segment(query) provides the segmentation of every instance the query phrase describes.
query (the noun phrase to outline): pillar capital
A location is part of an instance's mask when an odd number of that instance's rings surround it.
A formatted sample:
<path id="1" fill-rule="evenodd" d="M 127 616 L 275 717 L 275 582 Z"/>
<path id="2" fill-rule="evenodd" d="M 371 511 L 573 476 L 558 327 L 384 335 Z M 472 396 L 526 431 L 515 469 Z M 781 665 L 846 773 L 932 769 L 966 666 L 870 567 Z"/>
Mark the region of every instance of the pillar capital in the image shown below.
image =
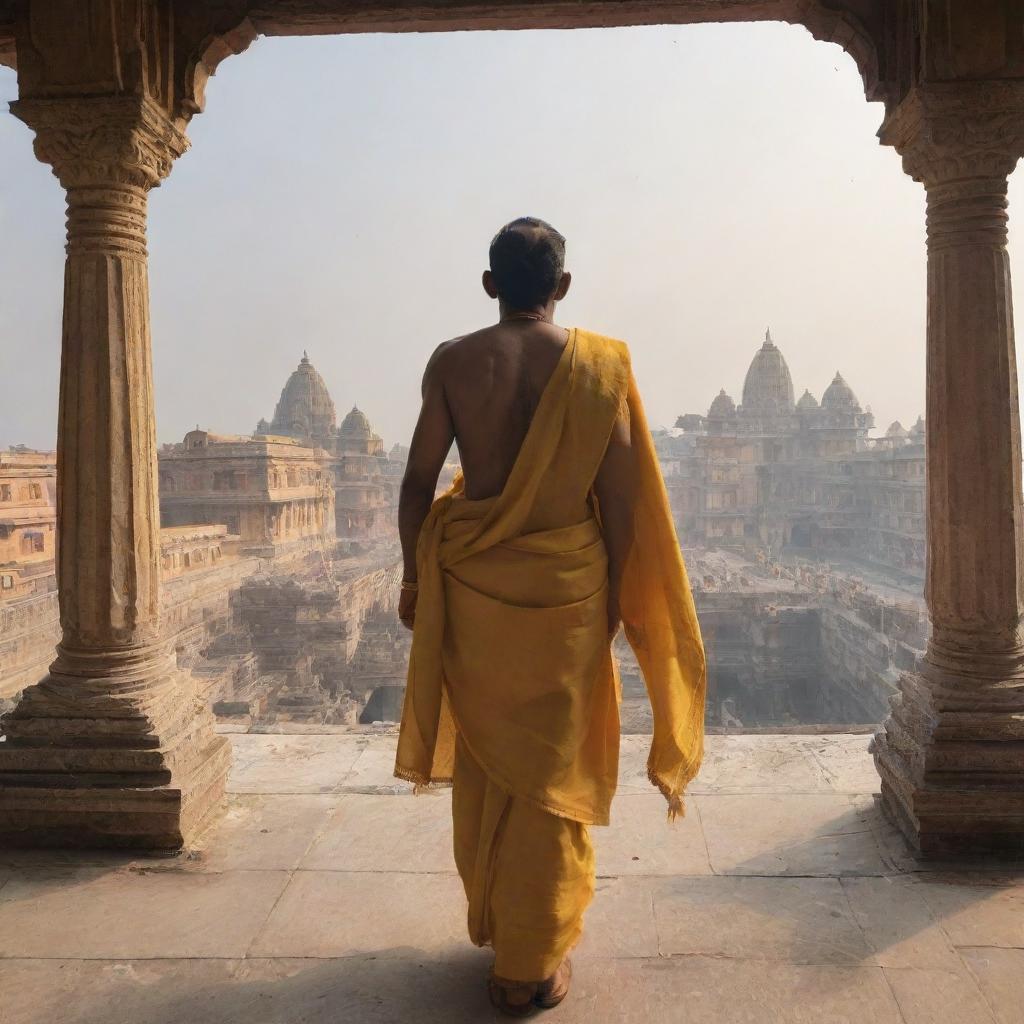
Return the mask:
<path id="1" fill-rule="evenodd" d="M 901 155 L 905 172 L 928 187 L 970 178 L 1007 178 L 1024 154 L 1024 81 L 1006 80 L 926 84 L 917 86 L 887 116 L 879 132 L 881 144 L 892 146 Z"/>
<path id="2" fill-rule="evenodd" d="M 11 111 L 35 132 L 34 149 L 38 159 L 51 166 L 55 175 L 66 189 L 127 185 L 146 190 L 156 186 L 169 174 L 175 159 L 189 148 L 188 138 L 155 102 L 143 96 L 119 96 L 17 100 L 11 104 Z"/>

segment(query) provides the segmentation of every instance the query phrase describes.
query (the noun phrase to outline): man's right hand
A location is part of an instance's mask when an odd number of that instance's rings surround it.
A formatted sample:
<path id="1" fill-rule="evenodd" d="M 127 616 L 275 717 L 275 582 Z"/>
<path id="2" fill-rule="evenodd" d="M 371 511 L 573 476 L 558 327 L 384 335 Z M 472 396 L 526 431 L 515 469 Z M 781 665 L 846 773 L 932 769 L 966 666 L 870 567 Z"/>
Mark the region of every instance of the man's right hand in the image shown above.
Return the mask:
<path id="1" fill-rule="evenodd" d="M 412 630 L 414 626 L 415 611 L 417 598 L 417 591 L 403 589 L 400 593 L 398 615 L 400 621 L 407 629 Z"/>
<path id="2" fill-rule="evenodd" d="M 607 612 L 609 642 L 613 642 L 615 639 L 621 626 L 621 614 L 617 600 L 609 600 Z"/>

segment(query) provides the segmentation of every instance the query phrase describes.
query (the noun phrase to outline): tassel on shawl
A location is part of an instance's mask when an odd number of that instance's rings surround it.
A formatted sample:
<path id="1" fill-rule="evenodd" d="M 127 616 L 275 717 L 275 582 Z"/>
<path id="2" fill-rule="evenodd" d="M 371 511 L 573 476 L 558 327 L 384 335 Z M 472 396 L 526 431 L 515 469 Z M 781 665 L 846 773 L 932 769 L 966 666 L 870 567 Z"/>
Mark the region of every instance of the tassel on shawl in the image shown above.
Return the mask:
<path id="1" fill-rule="evenodd" d="M 685 805 L 683 796 L 680 794 L 670 798 L 667 815 L 667 820 L 671 823 L 675 822 L 677 818 L 685 817 Z"/>
<path id="2" fill-rule="evenodd" d="M 668 801 L 667 820 L 671 823 L 685 816 L 685 802 L 684 793 L 681 788 L 674 792 L 659 778 L 653 769 L 648 768 L 648 779 L 662 794 Z"/>

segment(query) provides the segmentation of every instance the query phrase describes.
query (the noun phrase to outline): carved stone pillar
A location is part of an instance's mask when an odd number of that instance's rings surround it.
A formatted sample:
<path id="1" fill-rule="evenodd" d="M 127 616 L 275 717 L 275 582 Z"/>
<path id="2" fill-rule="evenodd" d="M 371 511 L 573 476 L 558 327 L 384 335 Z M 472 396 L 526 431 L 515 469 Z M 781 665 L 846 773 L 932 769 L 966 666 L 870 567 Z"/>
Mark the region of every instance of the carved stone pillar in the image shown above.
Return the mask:
<path id="1" fill-rule="evenodd" d="M 14 103 L 11 109 L 36 132 L 36 155 L 51 166 L 67 192 L 68 210 L 58 445 L 58 586 L 63 637 L 48 677 L 28 690 L 3 722 L 8 741 L 0 745 L 0 842 L 30 845 L 106 845 L 160 848 L 179 848 L 221 798 L 230 758 L 227 741 L 213 732 L 211 715 L 197 695 L 192 677 L 177 670 L 173 648 L 161 631 L 159 617 L 159 523 L 146 242 L 147 194 L 167 173 L 188 142 L 162 110 L 148 99 L 131 95 L 88 99 L 41 99 Z"/>
<path id="2" fill-rule="evenodd" d="M 920 86 L 887 118 L 880 137 L 902 154 L 906 171 L 926 186 L 928 211 L 927 384 L 928 564 L 926 594 L 932 625 L 930 644 L 918 672 L 903 676 L 890 716 L 873 744 L 886 809 L 922 856 L 1018 852 L 1024 849 L 1024 638 L 1022 634 L 1022 532 L 1021 447 L 1007 235 L 1007 177 L 1024 151 L 1024 88 L 1011 82 Z"/>

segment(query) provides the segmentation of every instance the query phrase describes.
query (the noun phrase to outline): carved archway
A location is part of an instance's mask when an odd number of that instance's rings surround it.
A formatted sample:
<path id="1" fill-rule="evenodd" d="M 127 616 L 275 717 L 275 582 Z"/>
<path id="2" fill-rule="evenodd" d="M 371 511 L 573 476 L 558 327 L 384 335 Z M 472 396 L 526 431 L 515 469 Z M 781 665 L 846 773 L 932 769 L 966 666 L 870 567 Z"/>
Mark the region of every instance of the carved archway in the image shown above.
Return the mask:
<path id="1" fill-rule="evenodd" d="M 896 41 L 916 35 L 915 4 L 907 0 L 895 4 L 874 0 L 619 0 L 518 0 L 514 2 L 467 0 L 394 0 L 390 4 L 357 0 L 237 0 L 217 17 L 210 15 L 208 26 L 190 25 L 180 42 L 188 55 L 181 70 L 179 116 L 186 120 L 202 109 L 205 84 L 223 59 L 243 51 L 257 36 L 284 36 L 333 34 L 589 28 L 673 24 L 778 21 L 805 27 L 815 39 L 837 44 L 853 58 L 864 84 L 866 98 L 892 105 L 910 83 L 909 65 L 904 61 L 905 83 L 895 71 Z"/>
<path id="2" fill-rule="evenodd" d="M 224 59 L 245 50 L 258 35 L 290 35 L 584 28 L 719 22 L 779 21 L 805 27 L 814 38 L 841 46 L 857 64 L 867 99 L 883 101 L 889 110 L 908 89 L 916 73 L 918 5 L 914 0 L 565 0 L 392 0 L 383 4 L 368 0 L 142 0 L 124 5 L 118 26 L 109 8 L 94 18 L 89 15 L 90 4 L 52 3 L 50 12 L 23 0 L 0 0 L 0 64 L 18 68 L 21 98 L 73 94 L 79 85 L 54 72 L 50 50 L 60 29 L 84 31 L 86 25 L 101 37 L 93 48 L 103 51 L 104 18 L 109 20 L 111 34 L 118 36 L 116 50 L 139 53 L 141 59 L 130 69 L 124 61 L 110 84 L 113 92 L 131 91 L 135 75 L 146 93 L 157 99 L 181 128 L 204 107 L 205 85 Z M 54 78 L 66 80 L 67 86 L 53 86 Z"/>

